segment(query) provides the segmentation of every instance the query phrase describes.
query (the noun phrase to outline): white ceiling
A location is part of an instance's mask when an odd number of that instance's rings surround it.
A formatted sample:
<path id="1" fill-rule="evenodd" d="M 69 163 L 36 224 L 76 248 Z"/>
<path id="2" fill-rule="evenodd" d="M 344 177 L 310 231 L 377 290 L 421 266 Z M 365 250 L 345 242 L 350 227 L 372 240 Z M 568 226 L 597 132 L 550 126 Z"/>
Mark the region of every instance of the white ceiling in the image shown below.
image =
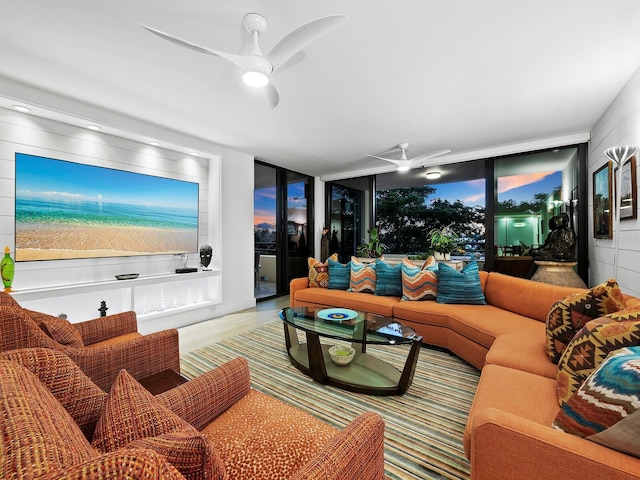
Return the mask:
<path id="1" fill-rule="evenodd" d="M 456 161 L 496 147 L 518 144 L 553 146 L 553 137 L 571 138 L 589 131 L 640 63 L 640 0 L 401 0 L 393 2 L 378 0 L 321 1 L 283 0 L 268 2 L 253 0 L 108 0 L 0 0 L 0 97 L 20 99 L 19 83 L 45 93 L 33 97 L 43 106 L 65 97 L 121 114 L 119 127 L 133 132 L 141 120 L 255 155 L 258 159 L 316 176 L 342 175 L 353 170 L 393 170 L 393 164 L 365 157 L 365 153 L 382 154 L 401 142 L 409 142 L 409 157 L 439 149 L 452 149 L 452 153 L 429 163 Z M 280 103 L 273 111 L 261 93 L 242 85 L 237 69 L 225 60 L 178 47 L 143 30 L 137 20 L 210 48 L 238 53 L 247 51 L 251 36 L 240 26 L 245 12 L 261 12 L 270 24 L 260 43 L 265 54 L 290 31 L 315 18 L 336 13 L 348 14 L 350 21 L 304 49 L 272 76 L 280 95 Z M 69 114 L 83 116 L 69 102 Z"/>

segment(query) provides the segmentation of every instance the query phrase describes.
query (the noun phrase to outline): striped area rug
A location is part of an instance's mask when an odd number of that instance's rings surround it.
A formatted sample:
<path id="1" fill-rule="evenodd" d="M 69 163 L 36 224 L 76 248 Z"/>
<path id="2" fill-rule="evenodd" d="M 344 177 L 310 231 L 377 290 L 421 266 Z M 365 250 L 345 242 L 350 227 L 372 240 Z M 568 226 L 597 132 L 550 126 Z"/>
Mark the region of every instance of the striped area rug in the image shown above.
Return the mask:
<path id="1" fill-rule="evenodd" d="M 296 406 L 340 429 L 361 413 L 371 410 L 378 412 L 386 420 L 385 449 L 386 475 L 391 479 L 469 479 L 469 464 L 463 453 L 462 439 L 467 417 L 479 378 L 478 370 L 451 354 L 425 347 L 421 349 L 413 383 L 405 395 L 384 397 L 353 393 L 316 383 L 290 364 L 285 348 L 282 324 L 279 320 L 265 326 L 183 355 L 181 359 L 182 373 L 192 378 L 238 356 L 243 356 L 249 360 L 252 387 Z M 401 369 L 408 353 L 409 346 L 367 346 L 367 353 L 375 355 Z"/>

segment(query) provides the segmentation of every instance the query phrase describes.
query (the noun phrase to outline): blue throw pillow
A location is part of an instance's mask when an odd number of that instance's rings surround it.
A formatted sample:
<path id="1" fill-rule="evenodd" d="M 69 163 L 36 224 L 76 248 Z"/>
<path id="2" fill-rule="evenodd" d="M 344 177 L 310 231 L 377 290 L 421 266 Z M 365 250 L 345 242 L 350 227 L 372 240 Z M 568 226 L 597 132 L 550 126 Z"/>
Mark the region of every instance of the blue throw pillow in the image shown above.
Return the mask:
<path id="1" fill-rule="evenodd" d="M 376 276 L 376 280 L 375 295 L 384 296 L 391 296 L 402 297 L 402 264 L 401 262 L 395 265 L 392 265 L 378 258 L 375 262 Z"/>
<path id="2" fill-rule="evenodd" d="M 456 269 L 445 263 L 439 263 L 438 268 L 438 286 L 437 303 L 448 304 L 475 304 L 482 305 L 486 304 L 485 298 L 482 290 L 477 263 L 474 261 L 465 266 L 459 273 Z"/>
<path id="3" fill-rule="evenodd" d="M 347 290 L 350 284 L 351 262 L 344 264 L 330 258 L 327 259 L 329 276 L 328 289 Z"/>

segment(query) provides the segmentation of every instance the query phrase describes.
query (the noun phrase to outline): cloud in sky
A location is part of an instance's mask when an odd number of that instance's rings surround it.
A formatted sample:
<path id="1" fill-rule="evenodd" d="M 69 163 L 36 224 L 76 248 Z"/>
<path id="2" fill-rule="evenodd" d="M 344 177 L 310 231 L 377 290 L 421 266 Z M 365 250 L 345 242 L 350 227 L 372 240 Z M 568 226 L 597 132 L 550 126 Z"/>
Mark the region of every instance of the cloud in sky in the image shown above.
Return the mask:
<path id="1" fill-rule="evenodd" d="M 543 180 L 547 177 L 557 172 L 537 172 L 539 173 L 524 174 L 502 177 L 498 177 L 498 193 L 503 193 L 513 189 L 517 188 L 537 182 Z"/>

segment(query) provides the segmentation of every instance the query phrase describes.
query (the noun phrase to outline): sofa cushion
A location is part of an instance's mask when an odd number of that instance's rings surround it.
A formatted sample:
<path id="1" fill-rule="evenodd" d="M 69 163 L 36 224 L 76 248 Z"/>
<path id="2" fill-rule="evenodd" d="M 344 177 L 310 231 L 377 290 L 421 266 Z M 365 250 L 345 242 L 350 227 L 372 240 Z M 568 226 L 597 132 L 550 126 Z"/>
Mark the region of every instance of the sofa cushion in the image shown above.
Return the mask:
<path id="1" fill-rule="evenodd" d="M 351 261 L 344 264 L 340 263 L 333 255 L 327 259 L 329 276 L 328 287 L 329 289 L 344 290 L 344 291 L 348 290 L 349 286 L 351 271 Z"/>
<path id="2" fill-rule="evenodd" d="M 590 321 L 580 330 L 576 334 L 564 351 L 558 364 L 557 382 L 558 388 L 558 401 L 561 406 L 568 401 L 592 372 L 597 369 L 610 352 L 626 346 L 640 345 L 640 312 L 638 318 L 629 320 L 619 320 L 606 316 Z"/>
<path id="3" fill-rule="evenodd" d="M 612 352 L 586 380 L 580 388 L 564 405 L 554 420 L 553 427 L 615 449 L 640 458 L 640 347 L 626 347 Z"/>
<path id="4" fill-rule="evenodd" d="M 69 346 L 75 348 L 81 348 L 85 346 L 79 332 L 68 320 L 43 313 L 24 309 L 27 313 L 39 326 L 47 335 L 61 345 Z"/>
<path id="5" fill-rule="evenodd" d="M 335 428 L 309 414 L 261 392 L 252 389 L 247 395 L 243 397 L 206 427 L 202 431 L 213 443 L 223 460 L 230 478 L 260 480 L 283 479 L 290 478 L 314 457 L 338 432 Z"/>
<path id="6" fill-rule="evenodd" d="M 17 362 L 36 375 L 43 384 L 70 415 L 86 437 L 91 438 L 97 420 L 107 398 L 107 394 L 91 381 L 73 361 L 63 353 L 56 350 L 45 348 L 30 348 L 8 351 L 0 354 L 0 358 Z"/>
<path id="7" fill-rule="evenodd" d="M 327 288 L 329 280 L 328 266 L 328 262 L 321 262 L 315 259 L 316 258 L 308 257 L 308 262 L 309 288 Z M 338 255 L 335 255 L 336 260 Z"/>
<path id="8" fill-rule="evenodd" d="M 98 456 L 70 415 L 33 373 L 18 363 L 2 359 L 0 363 L 0 412 L 0 431 L 2 431 L 0 451 L 0 478 L 33 478 L 49 473 L 59 472 L 69 465 L 73 465 L 89 460 Z"/>
<path id="9" fill-rule="evenodd" d="M 585 325 L 588 321 L 610 313 L 616 312 L 625 308 L 623 295 L 615 279 L 611 279 L 585 292 L 571 295 L 557 302 L 550 311 L 546 319 L 547 333 L 547 354 L 553 363 L 558 363 L 564 350 L 577 331 Z"/>
<path id="10" fill-rule="evenodd" d="M 95 429 L 92 445 L 101 452 L 110 452 L 126 446 L 150 448 L 164 455 L 169 455 L 174 461 L 173 465 L 187 478 L 224 478 L 224 466 L 212 446 L 208 442 L 203 440 L 197 430 L 162 404 L 130 375 L 125 370 L 121 370 L 112 387 Z"/>
<path id="11" fill-rule="evenodd" d="M 363 293 L 375 293 L 376 285 L 376 265 L 375 261 L 368 263 L 364 263 L 360 261 L 355 257 L 351 257 L 351 269 L 350 276 L 349 291 Z"/>
<path id="12" fill-rule="evenodd" d="M 485 364 L 499 365 L 531 373 L 552 379 L 556 379 L 558 372 L 558 366 L 550 361 L 546 353 L 545 330 L 544 322 L 531 322 L 531 328 L 523 329 L 498 335 L 489 350 L 485 358 Z"/>
<path id="13" fill-rule="evenodd" d="M 486 303 L 480 280 L 478 266 L 476 262 L 472 261 L 459 271 L 445 263 L 439 263 L 438 268 L 438 293 L 436 301 L 439 303 L 450 304 L 475 304 L 482 305 Z"/>
<path id="14" fill-rule="evenodd" d="M 468 459 L 471 455 L 471 439 L 475 426 L 474 421 L 477 413 L 489 408 L 494 408 L 515 415 L 521 419 L 528 420 L 549 428 L 560 409 L 556 401 L 555 380 L 510 368 L 494 365 L 488 365 L 483 368 L 475 395 L 469 414 L 463 440 L 464 449 Z M 500 456 L 500 451 L 495 453 Z"/>
<path id="15" fill-rule="evenodd" d="M 382 315 L 390 317 L 394 316 L 394 307 L 400 303 L 400 297 L 382 296 L 377 296 L 364 293 L 351 292 L 339 290 L 312 288 L 307 288 L 296 291 L 295 296 L 295 300 L 296 306 L 322 306 L 348 308 L 355 310 Z"/>
<path id="16" fill-rule="evenodd" d="M 430 300 L 435 300 L 437 296 L 438 270 L 438 264 L 433 256 L 429 256 L 420 268 L 407 259 L 403 259 L 401 264 L 402 286 L 402 300 L 407 301 Z"/>
<path id="17" fill-rule="evenodd" d="M 484 292 L 487 303 L 506 310 L 526 316 L 544 323 L 551 309 L 556 302 L 572 294 L 586 292 L 584 288 L 567 287 L 549 284 L 516 277 L 495 272 L 491 272 L 486 275 L 486 282 L 484 288 Z M 486 273 L 481 271 L 481 276 Z"/>
<path id="18" fill-rule="evenodd" d="M 376 281 L 375 288 L 375 295 L 384 296 L 391 296 L 398 297 L 402 296 L 402 263 L 391 264 L 382 259 L 378 258 L 375 262 Z"/>

